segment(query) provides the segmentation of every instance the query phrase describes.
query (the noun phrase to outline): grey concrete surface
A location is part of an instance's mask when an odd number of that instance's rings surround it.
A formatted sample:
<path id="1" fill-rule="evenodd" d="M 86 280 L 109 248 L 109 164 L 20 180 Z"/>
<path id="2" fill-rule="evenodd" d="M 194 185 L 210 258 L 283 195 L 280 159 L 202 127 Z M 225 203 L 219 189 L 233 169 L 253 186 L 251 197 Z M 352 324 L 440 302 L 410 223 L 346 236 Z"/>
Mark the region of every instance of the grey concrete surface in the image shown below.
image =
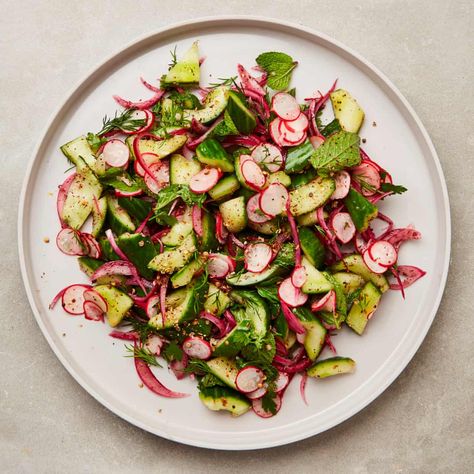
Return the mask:
<path id="1" fill-rule="evenodd" d="M 473 320 L 472 309 L 474 262 L 472 249 L 473 215 L 473 92 L 474 72 L 473 9 L 471 0 L 459 0 L 273 1 L 109 1 L 0 1 L 0 187 L 2 194 L 0 209 L 0 273 L 3 277 L 0 286 L 0 471 L 11 473 L 129 473 L 133 472 L 202 473 L 292 472 L 297 473 L 474 473 L 473 432 Z M 452 263 L 446 292 L 436 319 L 419 352 L 396 382 L 366 409 L 343 424 L 323 434 L 287 447 L 244 453 L 225 453 L 182 446 L 156 437 L 127 424 L 96 402 L 67 374 L 43 338 L 32 315 L 20 279 L 16 241 L 17 200 L 26 165 L 48 119 L 74 83 L 99 62 L 139 35 L 176 21 L 208 15 L 229 13 L 266 15 L 286 19 L 318 29 L 351 46 L 383 70 L 390 77 L 415 108 L 427 128 L 440 155 L 449 188 L 453 221 Z"/>

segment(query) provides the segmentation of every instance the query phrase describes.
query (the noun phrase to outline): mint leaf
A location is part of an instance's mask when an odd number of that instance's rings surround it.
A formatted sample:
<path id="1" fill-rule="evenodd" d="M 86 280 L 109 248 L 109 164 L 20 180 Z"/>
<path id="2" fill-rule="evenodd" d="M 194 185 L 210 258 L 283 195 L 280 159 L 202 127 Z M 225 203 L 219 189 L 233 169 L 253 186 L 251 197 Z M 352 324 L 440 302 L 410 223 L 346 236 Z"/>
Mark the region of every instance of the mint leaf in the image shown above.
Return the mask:
<path id="1" fill-rule="evenodd" d="M 274 416 L 277 412 L 277 409 L 275 400 L 276 394 L 273 390 L 269 388 L 269 389 L 265 395 L 261 398 L 263 410 L 270 413 Z"/>
<path id="2" fill-rule="evenodd" d="M 292 59 L 289 55 L 279 52 L 266 52 L 259 55 L 256 59 L 257 64 L 268 73 L 267 85 L 274 90 L 283 90 L 288 88 L 291 80 L 291 73 L 298 63 Z"/>
<path id="3" fill-rule="evenodd" d="M 164 359 L 168 362 L 171 362 L 177 360 L 177 361 L 181 361 L 183 357 L 183 352 L 181 348 L 176 344 L 178 343 L 171 341 L 162 352 L 161 354 Z"/>
<path id="4" fill-rule="evenodd" d="M 328 172 L 338 171 L 350 167 L 358 165 L 361 161 L 359 149 L 360 138 L 356 133 L 341 131 L 332 135 L 318 148 L 314 151 L 310 161 L 314 168 L 319 171 Z"/>
<path id="5" fill-rule="evenodd" d="M 197 204 L 201 207 L 206 198 L 206 194 L 195 194 L 191 191 L 187 185 L 181 185 L 173 184 L 163 189 L 158 193 L 158 197 L 155 209 L 156 213 L 165 207 L 173 202 L 178 197 L 182 199 L 186 204 L 190 205 Z"/>
<path id="6" fill-rule="evenodd" d="M 401 194 L 407 191 L 408 190 L 404 186 L 391 184 L 392 183 L 382 183 L 382 184 L 379 189 L 383 192 L 391 192 L 394 194 Z"/>

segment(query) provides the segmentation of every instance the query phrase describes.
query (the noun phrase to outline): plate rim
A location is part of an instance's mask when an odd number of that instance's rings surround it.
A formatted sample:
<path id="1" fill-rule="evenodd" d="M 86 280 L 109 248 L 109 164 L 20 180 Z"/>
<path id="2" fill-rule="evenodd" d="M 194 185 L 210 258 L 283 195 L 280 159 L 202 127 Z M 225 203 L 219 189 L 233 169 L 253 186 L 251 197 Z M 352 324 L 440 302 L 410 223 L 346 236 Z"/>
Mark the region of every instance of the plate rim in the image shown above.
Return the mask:
<path id="1" fill-rule="evenodd" d="M 410 104 L 388 77 L 374 65 L 350 47 L 322 32 L 296 23 L 265 16 L 247 15 L 215 15 L 177 22 L 146 33 L 118 49 L 89 71 L 66 93 L 66 97 L 52 113 L 29 160 L 23 180 L 18 207 L 18 248 L 22 281 L 32 310 L 39 328 L 56 356 L 67 371 L 85 391 L 113 413 L 135 426 L 166 439 L 188 445 L 210 449 L 233 450 L 250 450 L 261 449 L 284 445 L 305 439 L 323 432 L 338 425 L 358 413 L 383 393 L 405 369 L 420 347 L 428 332 L 438 311 L 444 292 L 448 274 L 451 249 L 451 221 L 449 199 L 446 181 L 438 155 L 430 137 L 422 122 Z M 282 29 L 286 32 L 294 30 L 332 46 L 356 60 L 359 66 L 363 66 L 379 79 L 399 101 L 418 129 L 420 135 L 420 142 L 426 145 L 441 185 L 438 191 L 441 196 L 445 218 L 444 222 L 446 243 L 444 250 L 445 254 L 438 292 L 432 305 L 430 314 L 425 319 L 417 336 L 391 373 L 385 377 L 384 382 L 374 387 L 369 395 L 342 413 L 337 414 L 331 421 L 314 429 L 305 429 L 290 437 L 283 434 L 276 439 L 268 441 L 260 437 L 237 447 L 230 442 L 220 443 L 182 436 L 174 436 L 164 430 L 148 426 L 109 402 L 88 383 L 63 356 L 60 348 L 56 345 L 42 321 L 41 315 L 34 298 L 25 256 L 26 240 L 24 231 L 28 190 L 30 186 L 38 157 L 54 129 L 55 122 L 62 112 L 66 111 L 69 105 L 93 80 L 95 76 L 125 55 L 153 38 L 159 40 L 160 36 L 165 36 L 186 28 L 207 27 L 217 27 L 223 24 L 232 22 L 243 27 L 262 25 L 270 29 Z"/>

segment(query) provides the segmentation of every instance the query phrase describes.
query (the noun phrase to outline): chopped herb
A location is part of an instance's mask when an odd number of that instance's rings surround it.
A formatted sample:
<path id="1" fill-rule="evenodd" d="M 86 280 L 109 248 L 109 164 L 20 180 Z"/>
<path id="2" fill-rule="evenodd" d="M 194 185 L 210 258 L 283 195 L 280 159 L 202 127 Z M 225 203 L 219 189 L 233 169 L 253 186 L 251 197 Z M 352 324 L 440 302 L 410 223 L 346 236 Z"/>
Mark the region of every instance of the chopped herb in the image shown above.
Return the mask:
<path id="1" fill-rule="evenodd" d="M 269 412 L 274 416 L 277 412 L 277 407 L 275 401 L 276 394 L 274 390 L 274 387 L 270 386 L 269 387 L 267 392 L 261 399 L 262 403 L 262 407 L 264 411 Z"/>
<path id="2" fill-rule="evenodd" d="M 383 183 L 380 187 L 380 191 L 384 192 L 391 192 L 394 194 L 401 194 L 407 191 L 407 188 L 401 185 L 395 185 L 391 183 Z"/>
<path id="3" fill-rule="evenodd" d="M 237 76 L 232 76 L 234 77 L 226 78 L 218 78 L 217 81 L 219 82 L 210 83 L 209 86 L 211 88 L 215 88 L 221 86 L 232 86 L 235 82 L 237 78 Z"/>
<path id="4" fill-rule="evenodd" d="M 188 205 L 192 205 L 196 204 L 202 206 L 206 198 L 206 194 L 196 194 L 191 191 L 187 185 L 173 184 L 163 189 L 162 189 L 158 195 L 158 197 L 155 209 L 155 213 L 161 210 L 173 202 L 175 199 L 180 198 Z"/>
<path id="5" fill-rule="evenodd" d="M 104 143 L 108 142 L 105 138 L 101 137 L 98 135 L 91 132 L 90 132 L 86 135 L 86 139 L 90 146 L 93 152 L 96 153 Z"/>
<path id="6" fill-rule="evenodd" d="M 103 135 L 115 129 L 119 129 L 123 131 L 134 131 L 143 126 L 147 123 L 145 119 L 135 119 L 131 117 L 135 110 L 129 109 L 125 109 L 119 116 L 116 112 L 113 118 L 105 116 L 103 120 L 102 128 L 97 134 L 98 136 Z"/>
<path id="7" fill-rule="evenodd" d="M 126 345 L 126 350 L 130 353 L 124 357 L 133 357 L 141 360 L 148 364 L 153 366 L 162 367 L 156 359 L 156 355 L 144 347 L 142 345 L 141 347 L 137 346 Z"/>
<path id="8" fill-rule="evenodd" d="M 176 55 L 177 46 L 175 45 L 173 50 L 170 50 L 171 58 L 171 62 L 168 64 L 169 68 L 170 69 L 176 65 L 178 61 L 177 60 L 177 53 Z"/>
<path id="9" fill-rule="evenodd" d="M 283 90 L 288 88 L 291 80 L 291 73 L 298 63 L 292 59 L 289 55 L 279 52 L 266 52 L 259 55 L 256 59 L 257 64 L 267 72 L 267 85 L 274 90 Z"/>
<path id="10" fill-rule="evenodd" d="M 162 356 L 168 363 L 177 360 L 177 361 L 181 361 L 183 357 L 183 352 L 176 342 L 172 341 L 165 347 L 161 354 Z"/>

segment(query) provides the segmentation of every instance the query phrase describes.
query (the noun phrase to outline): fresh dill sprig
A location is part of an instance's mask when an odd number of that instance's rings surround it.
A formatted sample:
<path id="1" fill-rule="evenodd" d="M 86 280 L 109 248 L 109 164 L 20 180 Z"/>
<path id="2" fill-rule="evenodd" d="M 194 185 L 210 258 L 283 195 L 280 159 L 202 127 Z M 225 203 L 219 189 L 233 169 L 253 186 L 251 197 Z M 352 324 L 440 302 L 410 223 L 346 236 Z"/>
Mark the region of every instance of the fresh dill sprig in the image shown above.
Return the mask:
<path id="1" fill-rule="evenodd" d="M 136 130 L 141 127 L 143 127 L 146 123 L 146 119 L 135 119 L 131 117 L 135 110 L 130 109 L 124 110 L 119 116 L 116 112 L 113 118 L 110 118 L 106 115 L 103 119 L 102 129 L 98 133 L 97 135 L 103 135 L 115 129 L 119 129 L 123 131 L 132 131 Z"/>
<path id="2" fill-rule="evenodd" d="M 153 366 L 162 367 L 156 359 L 156 355 L 149 350 L 142 346 L 140 347 L 138 346 L 126 345 L 126 350 L 130 353 L 124 357 L 133 357 L 141 360 L 147 364 Z"/>
<path id="3" fill-rule="evenodd" d="M 236 81 L 237 76 L 233 76 L 229 78 L 217 78 L 217 81 L 219 82 L 210 83 L 209 86 L 211 88 L 215 88 L 221 86 L 230 86 L 235 84 L 235 79 Z"/>
<path id="4" fill-rule="evenodd" d="M 147 323 L 135 318 L 128 318 L 126 321 L 132 326 L 134 331 L 138 334 L 141 342 L 145 342 L 149 336 L 155 334 L 155 329 Z"/>
<path id="5" fill-rule="evenodd" d="M 168 64 L 169 68 L 170 69 L 176 65 L 178 61 L 177 60 L 177 53 L 176 55 L 177 46 L 175 45 L 173 50 L 170 50 L 171 58 L 171 62 Z"/>

